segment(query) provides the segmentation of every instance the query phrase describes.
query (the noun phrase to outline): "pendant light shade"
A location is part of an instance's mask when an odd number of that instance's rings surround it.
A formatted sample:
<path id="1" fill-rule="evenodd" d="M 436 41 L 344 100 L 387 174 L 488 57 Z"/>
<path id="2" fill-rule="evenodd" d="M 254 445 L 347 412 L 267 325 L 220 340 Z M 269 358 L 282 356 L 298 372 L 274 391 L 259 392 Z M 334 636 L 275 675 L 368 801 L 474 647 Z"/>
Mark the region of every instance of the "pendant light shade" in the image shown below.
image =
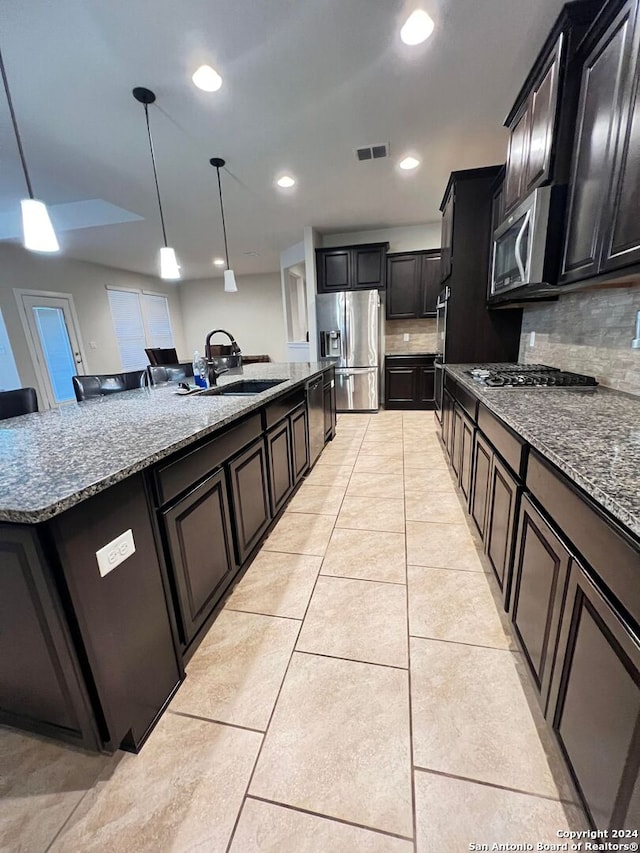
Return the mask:
<path id="1" fill-rule="evenodd" d="M 210 164 L 216 168 L 219 194 L 220 205 L 224 239 L 226 266 L 224 273 L 224 288 L 225 292 L 238 292 L 234 271 L 230 268 L 225 219 L 221 186 L 220 169 L 225 166 L 225 160 L 221 158 L 210 158 Z"/>
<path id="2" fill-rule="evenodd" d="M 0 50 L 0 69 L 16 141 L 29 197 L 21 201 L 23 244 L 25 248 L 32 251 L 49 253 L 59 251 L 59 244 L 45 204 L 35 199 L 29 174 L 10 91 L 3 58 Z"/>
<path id="3" fill-rule="evenodd" d="M 132 93 L 136 101 L 143 104 L 154 178 L 164 244 L 160 251 L 160 277 L 165 280 L 180 280 L 180 270 L 174 249 L 168 246 L 168 242 L 158 181 L 154 149 L 149 120 L 148 106 L 156 101 L 155 93 L 144 87 L 135 87 Z"/>

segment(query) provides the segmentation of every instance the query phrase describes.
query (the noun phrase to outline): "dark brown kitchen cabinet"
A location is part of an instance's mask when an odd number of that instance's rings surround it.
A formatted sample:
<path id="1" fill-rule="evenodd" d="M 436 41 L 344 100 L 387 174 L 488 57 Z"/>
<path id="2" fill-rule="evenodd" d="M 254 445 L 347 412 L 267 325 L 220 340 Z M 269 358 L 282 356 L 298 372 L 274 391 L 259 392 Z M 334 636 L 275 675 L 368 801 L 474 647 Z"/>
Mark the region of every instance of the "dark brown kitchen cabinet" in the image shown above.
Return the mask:
<path id="1" fill-rule="evenodd" d="M 385 408 L 405 410 L 433 409 L 435 405 L 435 377 L 434 356 L 427 355 L 423 356 L 399 355 L 385 357 Z"/>
<path id="2" fill-rule="evenodd" d="M 260 438 L 251 445 L 242 453 L 230 462 L 228 467 L 233 508 L 238 562 L 242 564 L 267 528 L 271 518 L 269 498 L 266 451 L 264 439 Z"/>
<path id="3" fill-rule="evenodd" d="M 269 474 L 269 486 L 272 515 L 275 515 L 286 502 L 294 486 L 292 435 L 291 423 L 289 418 L 285 418 L 280 424 L 268 431 L 266 437 Z"/>
<path id="4" fill-rule="evenodd" d="M 474 426 L 471 420 L 463 413 L 462 418 L 460 457 L 459 484 L 468 506 L 471 490 L 473 464 Z"/>
<path id="5" fill-rule="evenodd" d="M 485 551 L 506 601 L 508 601 L 510 572 L 519 499 L 521 488 L 509 469 L 501 462 L 497 455 L 493 454 L 488 484 L 487 507 L 485 538 Z"/>
<path id="6" fill-rule="evenodd" d="M 451 464 L 454 472 L 459 480 L 460 476 L 462 449 L 463 421 L 463 415 L 462 411 L 457 404 L 454 404 L 451 431 Z"/>
<path id="7" fill-rule="evenodd" d="M 443 391 L 442 404 L 442 419 L 441 423 L 442 429 L 442 440 L 448 456 L 451 457 L 451 444 L 452 428 L 454 401 L 450 393 L 446 389 Z"/>
<path id="8" fill-rule="evenodd" d="M 638 189 L 640 185 L 640 58 L 637 47 L 640 31 L 636 36 L 633 48 L 635 68 L 631 82 L 630 91 L 625 91 L 621 125 L 623 129 L 619 135 L 611 198 L 605 221 L 607 226 L 605 231 L 602 270 L 608 271 L 634 264 L 640 263 L 640 202 L 638 198 Z"/>
<path id="9" fill-rule="evenodd" d="M 180 500 L 170 509 L 163 513 L 164 523 L 177 594 L 182 641 L 187 647 L 202 626 L 224 591 L 225 581 L 231 578 L 236 568 L 228 498 L 224 469 L 220 469 Z"/>
<path id="10" fill-rule="evenodd" d="M 630 232 L 624 232 L 627 215 L 638 215 L 637 189 L 630 185 L 619 185 L 612 217 L 608 210 L 607 201 L 610 194 L 617 137 L 628 138 L 621 126 L 624 99 L 628 94 L 627 80 L 631 65 L 632 53 L 637 51 L 633 37 L 634 20 L 637 14 L 637 0 L 629 0 L 600 36 L 584 63 L 574 146 L 574 153 L 561 283 L 593 277 L 601 270 L 604 238 L 608 220 L 614 218 L 612 244 L 629 239 Z M 620 180 L 624 182 L 626 167 L 635 168 L 633 156 L 619 171 Z M 613 266 L 622 263 L 624 255 L 613 253 L 617 256 L 609 258 Z"/>
<path id="11" fill-rule="evenodd" d="M 525 181 L 526 163 L 528 144 L 530 115 L 527 102 L 521 114 L 515 121 L 511 129 L 508 152 L 504 195 L 505 213 L 514 208 L 523 195 L 523 188 Z"/>
<path id="12" fill-rule="evenodd" d="M 592 823 L 598 829 L 637 829 L 640 806 L 639 766 L 640 760 L 640 652 L 637 637 L 575 559 L 571 564 L 570 575 L 547 716 L 557 736 L 582 796 Z"/>
<path id="13" fill-rule="evenodd" d="M 336 427 L 336 399 L 335 376 L 335 371 L 332 369 L 325 374 L 325 379 L 323 387 L 324 413 L 325 437 L 325 443 L 331 440 L 335 437 Z"/>
<path id="14" fill-rule="evenodd" d="M 528 497 L 524 496 L 521 503 L 509 609 L 516 633 L 521 642 L 534 679 L 544 704 L 548 694 L 570 556 L 561 539 L 537 510 Z"/>
<path id="15" fill-rule="evenodd" d="M 453 247 L 454 211 L 455 199 L 455 185 L 451 182 L 441 207 L 442 217 L 441 240 L 441 272 L 440 279 L 442 285 L 450 276 L 452 271 Z"/>
<path id="16" fill-rule="evenodd" d="M 353 246 L 316 249 L 317 285 L 317 292 L 322 293 L 361 289 L 373 289 L 384 288 L 386 284 L 386 255 L 388 243 L 376 243 Z"/>
<path id="17" fill-rule="evenodd" d="M 308 418 L 306 405 L 302 405 L 292 412 L 289 418 L 290 424 L 292 443 L 292 463 L 293 485 L 297 484 L 309 466 L 309 461 Z"/>
<path id="18" fill-rule="evenodd" d="M 437 300 L 441 285 L 440 278 L 441 257 L 439 249 L 430 251 L 388 255 L 387 270 L 386 319 L 405 319 L 435 316 Z"/>
<path id="19" fill-rule="evenodd" d="M 485 537 L 486 519 L 490 477 L 492 465 L 493 449 L 479 431 L 476 436 L 474 455 L 472 486 L 470 504 L 470 512 L 483 541 Z"/>

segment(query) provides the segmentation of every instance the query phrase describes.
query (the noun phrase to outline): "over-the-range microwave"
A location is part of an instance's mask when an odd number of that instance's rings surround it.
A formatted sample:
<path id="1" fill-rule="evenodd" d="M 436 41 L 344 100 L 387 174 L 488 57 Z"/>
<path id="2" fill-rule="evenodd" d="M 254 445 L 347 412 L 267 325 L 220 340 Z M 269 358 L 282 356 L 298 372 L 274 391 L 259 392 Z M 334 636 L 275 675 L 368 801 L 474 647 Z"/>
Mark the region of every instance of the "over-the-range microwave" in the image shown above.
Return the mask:
<path id="1" fill-rule="evenodd" d="M 494 232 L 489 302 L 496 301 L 515 290 L 525 296 L 548 292 L 550 285 L 555 285 L 559 266 L 562 240 L 562 227 L 566 197 L 566 186 L 547 186 L 535 190 L 520 204 Z"/>

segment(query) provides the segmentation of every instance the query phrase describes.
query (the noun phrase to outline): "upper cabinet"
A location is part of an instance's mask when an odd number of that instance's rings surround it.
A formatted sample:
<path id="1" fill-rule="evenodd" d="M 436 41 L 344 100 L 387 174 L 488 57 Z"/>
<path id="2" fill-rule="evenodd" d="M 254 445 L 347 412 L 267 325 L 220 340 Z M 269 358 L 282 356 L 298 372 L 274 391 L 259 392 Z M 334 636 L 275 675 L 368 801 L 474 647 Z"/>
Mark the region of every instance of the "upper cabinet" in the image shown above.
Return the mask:
<path id="1" fill-rule="evenodd" d="M 316 249 L 317 283 L 317 293 L 325 293 L 350 290 L 384 288 L 386 284 L 386 255 L 389 243 L 376 243 L 353 246 L 321 249 Z"/>
<path id="2" fill-rule="evenodd" d="M 628 0 L 622 4 L 609 4 L 585 43 L 579 106 L 573 150 L 574 154 L 561 282 L 566 283 L 593 277 L 599 273 L 640 262 L 640 204 L 637 193 L 640 176 L 640 108 L 638 104 L 638 0 Z"/>
<path id="3" fill-rule="evenodd" d="M 386 319 L 406 319 L 428 317 L 436 317 L 436 303 L 440 289 L 441 256 L 440 249 L 427 251 L 388 255 L 387 272 Z"/>
<path id="4" fill-rule="evenodd" d="M 453 226 L 453 222 L 455 198 L 455 185 L 452 181 L 448 188 L 441 206 L 442 217 L 441 240 L 441 282 L 444 284 L 451 274 L 452 270 Z"/>
<path id="5" fill-rule="evenodd" d="M 577 75 L 572 68 L 571 60 L 581 39 L 601 6 L 600 2 L 584 0 L 565 6 L 536 61 L 505 122 L 510 131 L 504 192 L 504 211 L 507 215 L 536 188 L 547 183 L 563 183 L 567 180 L 570 155 L 568 150 L 576 112 L 578 86 Z"/>

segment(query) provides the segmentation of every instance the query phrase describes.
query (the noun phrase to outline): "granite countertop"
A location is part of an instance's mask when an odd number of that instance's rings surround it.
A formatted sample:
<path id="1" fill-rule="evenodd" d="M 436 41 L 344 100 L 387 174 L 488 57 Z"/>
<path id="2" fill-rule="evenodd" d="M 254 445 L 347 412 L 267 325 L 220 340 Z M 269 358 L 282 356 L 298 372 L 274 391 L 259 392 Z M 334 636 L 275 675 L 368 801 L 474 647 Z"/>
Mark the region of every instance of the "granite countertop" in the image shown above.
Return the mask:
<path id="1" fill-rule="evenodd" d="M 57 409 L 0 421 L 0 521 L 32 523 L 46 520 L 220 428 L 266 403 L 330 366 L 329 362 L 257 364 L 242 367 L 243 378 L 283 379 L 284 383 L 257 395 L 241 397 L 178 395 L 174 384 L 124 392 L 83 402 L 67 404 Z M 218 385 L 230 384 L 242 378 L 237 375 L 221 376 Z"/>
<path id="2" fill-rule="evenodd" d="M 473 380 L 465 371 L 477 367 L 496 367 L 496 365 L 447 365 L 446 369 L 457 382 L 473 393 L 495 414 L 561 470 L 634 535 L 640 538 L 640 399 L 600 386 L 596 390 L 552 388 L 492 388 Z"/>

